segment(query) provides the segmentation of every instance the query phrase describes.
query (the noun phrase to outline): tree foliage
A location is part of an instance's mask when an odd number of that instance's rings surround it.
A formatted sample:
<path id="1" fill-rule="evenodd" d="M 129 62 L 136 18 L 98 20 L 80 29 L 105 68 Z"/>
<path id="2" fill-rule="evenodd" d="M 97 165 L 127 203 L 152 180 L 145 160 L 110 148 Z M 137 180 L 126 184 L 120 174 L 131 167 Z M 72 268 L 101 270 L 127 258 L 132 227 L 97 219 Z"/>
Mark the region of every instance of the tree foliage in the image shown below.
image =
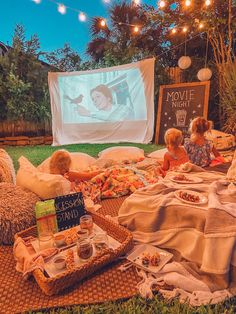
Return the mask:
<path id="1" fill-rule="evenodd" d="M 40 45 L 37 35 L 32 35 L 28 41 L 25 37 L 25 31 L 23 26 L 17 24 L 13 38 L 13 45 L 5 55 L 0 58 L 0 119 L 3 120 L 7 119 L 16 120 L 21 119 L 33 121 L 40 121 L 50 116 L 49 96 L 47 90 L 47 73 L 42 63 L 38 58 L 42 52 L 39 51 Z"/>
<path id="2" fill-rule="evenodd" d="M 49 53 L 44 53 L 45 58 L 49 63 L 49 64 L 53 66 L 57 69 L 61 71 L 76 71 L 80 70 L 81 63 L 81 59 L 77 52 L 72 49 L 68 43 L 65 43 L 63 48 L 56 49 L 56 50 Z"/>

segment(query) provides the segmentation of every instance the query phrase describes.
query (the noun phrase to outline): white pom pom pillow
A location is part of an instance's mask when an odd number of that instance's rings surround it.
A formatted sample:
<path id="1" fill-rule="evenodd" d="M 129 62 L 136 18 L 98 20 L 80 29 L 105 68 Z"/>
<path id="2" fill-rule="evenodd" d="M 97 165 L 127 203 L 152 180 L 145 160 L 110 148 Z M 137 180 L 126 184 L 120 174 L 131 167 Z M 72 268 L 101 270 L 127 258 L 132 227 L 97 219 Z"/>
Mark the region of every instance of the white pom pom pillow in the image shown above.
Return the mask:
<path id="1" fill-rule="evenodd" d="M 70 171 L 85 171 L 90 167 L 96 162 L 96 159 L 89 155 L 84 153 L 76 152 L 71 152 L 70 154 L 72 162 L 71 161 Z M 49 157 L 40 164 L 37 168 L 40 171 L 46 173 L 50 173 L 50 171 L 49 166 L 51 157 Z"/>
<path id="2" fill-rule="evenodd" d="M 109 159 L 114 161 L 117 162 L 127 161 L 134 162 L 142 161 L 145 157 L 144 154 L 144 150 L 136 147 L 124 146 L 114 146 L 116 147 L 111 147 L 106 149 L 102 151 L 98 154 L 100 160 L 101 159 Z"/>

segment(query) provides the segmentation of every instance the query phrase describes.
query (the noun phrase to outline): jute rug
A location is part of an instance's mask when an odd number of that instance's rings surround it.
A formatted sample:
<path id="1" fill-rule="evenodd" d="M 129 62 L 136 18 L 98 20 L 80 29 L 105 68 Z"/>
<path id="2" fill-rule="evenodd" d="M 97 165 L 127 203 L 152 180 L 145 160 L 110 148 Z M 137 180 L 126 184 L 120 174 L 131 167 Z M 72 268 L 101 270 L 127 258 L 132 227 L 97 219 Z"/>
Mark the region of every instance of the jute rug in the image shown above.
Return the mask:
<path id="1" fill-rule="evenodd" d="M 60 307 L 79 304 L 89 304 L 128 298 L 133 296 L 137 293 L 136 286 L 140 279 L 134 269 L 130 269 L 125 272 L 118 271 L 118 267 L 125 262 L 119 261 L 106 267 L 77 285 L 59 295 L 53 296 L 48 296 L 44 295 L 33 278 L 27 281 L 22 281 L 22 275 L 15 270 L 15 263 L 12 252 L 12 247 L 0 246 L 0 313 L 5 314 L 19 313 L 26 311 L 43 309 L 55 307 Z M 118 198 L 120 199 L 104 200 L 102 203 L 102 208 L 100 212 L 105 215 L 109 214 L 113 216 L 117 215 L 118 210 L 125 198 Z"/>
<path id="2" fill-rule="evenodd" d="M 53 296 L 47 296 L 43 294 L 34 279 L 27 281 L 22 281 L 22 275 L 15 270 L 15 263 L 12 252 L 12 247 L 0 246 L 0 314 L 7 314 L 20 313 L 26 311 L 44 309 L 82 304 L 90 304 L 129 298 L 137 294 L 136 286 L 140 279 L 133 267 L 125 272 L 119 272 L 118 267 L 125 262 L 118 261 L 106 267 L 77 285 L 59 295 Z M 99 212 L 104 215 L 116 216 L 121 205 L 126 197 L 107 200 L 102 201 L 102 207 Z M 221 171 L 226 173 L 230 164 L 225 165 L 207 169 L 210 171 Z"/>

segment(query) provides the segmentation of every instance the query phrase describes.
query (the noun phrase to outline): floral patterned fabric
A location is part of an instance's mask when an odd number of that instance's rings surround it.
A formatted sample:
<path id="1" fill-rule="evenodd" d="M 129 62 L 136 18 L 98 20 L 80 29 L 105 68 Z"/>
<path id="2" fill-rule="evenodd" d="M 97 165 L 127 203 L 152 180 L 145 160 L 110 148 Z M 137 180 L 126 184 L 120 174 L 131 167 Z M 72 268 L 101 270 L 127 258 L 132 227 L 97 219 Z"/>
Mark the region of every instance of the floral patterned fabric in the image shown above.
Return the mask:
<path id="1" fill-rule="evenodd" d="M 108 198 L 118 197 L 130 194 L 138 189 L 150 184 L 156 183 L 158 181 L 158 177 L 153 174 L 143 170 L 139 170 L 131 166 L 114 166 L 104 170 L 104 171 L 93 178 L 92 180 L 85 182 L 72 183 L 72 192 L 82 192 L 85 198 L 90 197 L 93 201 L 97 202 L 101 199 Z"/>
<path id="2" fill-rule="evenodd" d="M 184 147 L 187 153 L 189 158 L 192 163 L 202 167 L 210 166 L 208 165 L 211 163 L 211 159 L 210 155 L 212 150 L 212 144 L 209 140 L 205 140 L 205 143 L 202 145 L 201 146 L 191 141 L 190 138 L 186 138 L 184 142 Z"/>

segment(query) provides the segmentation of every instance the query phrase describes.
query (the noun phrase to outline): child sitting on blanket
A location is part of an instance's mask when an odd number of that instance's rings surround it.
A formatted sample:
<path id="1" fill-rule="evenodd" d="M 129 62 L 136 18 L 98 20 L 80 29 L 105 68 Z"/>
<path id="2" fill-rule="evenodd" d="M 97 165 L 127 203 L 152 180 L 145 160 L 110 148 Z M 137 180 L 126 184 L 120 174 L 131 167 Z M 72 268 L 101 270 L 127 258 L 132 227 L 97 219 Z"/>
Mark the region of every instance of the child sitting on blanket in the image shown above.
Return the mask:
<path id="1" fill-rule="evenodd" d="M 93 171 L 89 172 L 81 171 L 70 171 L 71 162 L 71 157 L 69 152 L 65 150 L 59 150 L 55 152 L 54 152 L 51 157 L 49 166 L 51 175 L 52 174 L 58 174 L 62 175 L 67 179 L 70 181 L 86 181 L 91 179 L 99 173 L 101 172 L 99 171 Z"/>
<path id="2" fill-rule="evenodd" d="M 189 158 L 192 163 L 197 165 L 203 167 L 209 166 L 211 162 L 211 154 L 212 152 L 217 159 L 222 158 L 219 153 L 214 146 L 211 141 L 210 141 L 205 138 L 205 133 L 211 130 L 212 125 L 211 122 L 202 117 L 198 117 L 191 121 L 190 128 L 189 130 L 191 134 L 190 138 L 186 138 L 184 142 L 184 146 L 187 152 Z"/>
<path id="3" fill-rule="evenodd" d="M 180 165 L 185 163 L 189 161 L 188 155 L 187 154 L 183 146 L 181 146 L 181 145 L 183 138 L 182 132 L 180 130 L 173 128 L 167 130 L 164 136 L 165 143 L 168 150 L 169 151 L 165 153 L 164 158 L 164 162 L 162 168 L 165 171 L 169 170 L 173 170 L 179 166 Z"/>

